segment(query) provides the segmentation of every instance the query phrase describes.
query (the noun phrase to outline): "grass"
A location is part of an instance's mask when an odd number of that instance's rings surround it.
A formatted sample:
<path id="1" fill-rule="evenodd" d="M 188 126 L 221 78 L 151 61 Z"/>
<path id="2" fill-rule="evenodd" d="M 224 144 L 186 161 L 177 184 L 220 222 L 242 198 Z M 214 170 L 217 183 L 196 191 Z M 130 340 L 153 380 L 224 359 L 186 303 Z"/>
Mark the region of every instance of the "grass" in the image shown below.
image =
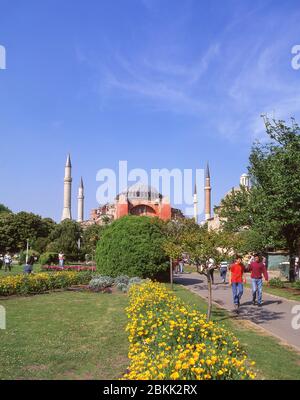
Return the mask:
<path id="1" fill-rule="evenodd" d="M 267 285 L 264 282 L 263 287 L 263 291 L 267 293 L 271 294 L 291 300 L 300 301 L 300 291 L 299 289 L 295 289 L 291 290 L 292 288 L 291 283 L 288 282 L 284 282 L 286 287 L 282 288 L 278 288 Z M 251 284 L 246 284 L 245 286 L 249 288 L 251 288 Z"/>
<path id="2" fill-rule="evenodd" d="M 285 380 L 294 379 L 300 380 L 300 354 L 289 348 L 280 344 L 277 339 L 255 330 L 244 322 L 235 320 L 228 312 L 220 308 L 213 307 L 213 320 L 223 324 L 227 329 L 232 331 L 240 341 L 247 352 L 250 358 L 256 362 L 256 366 L 259 372 L 259 379 Z M 187 303 L 194 306 L 202 312 L 206 313 L 207 308 L 207 304 L 202 298 L 179 285 L 175 285 L 175 294 Z"/>
<path id="3" fill-rule="evenodd" d="M 128 365 L 127 353 L 128 349 L 127 335 L 125 329 L 127 318 L 124 310 L 128 302 L 128 297 L 121 293 L 111 294 L 102 294 L 64 291 L 41 295 L 9 298 L 0 302 L 6 308 L 7 318 L 7 330 L 0 330 L 1 351 L 0 356 L 0 379 L 117 379 L 124 373 Z M 256 361 L 259 379 L 300 379 L 300 355 L 291 349 L 281 345 L 278 340 L 248 326 L 245 322 L 236 320 L 225 310 L 214 307 L 213 318 L 237 336 L 251 359 Z M 206 312 L 206 303 L 202 298 L 179 285 L 174 285 L 176 295 L 202 312 Z"/>
<path id="4" fill-rule="evenodd" d="M 7 330 L 0 330 L 1 351 L 0 356 L 0 379 L 116 379 L 124 373 L 128 364 L 127 355 L 128 348 L 127 335 L 124 330 L 127 320 L 124 310 L 128 300 L 127 296 L 121 293 L 117 293 L 112 295 L 83 292 L 72 292 L 67 291 L 28 297 L 12 298 L 0 302 L 6 308 L 7 322 Z"/>
<path id="5" fill-rule="evenodd" d="M 23 273 L 24 266 L 22 265 L 13 265 L 11 269 L 11 271 L 5 271 L 3 265 L 1 269 L 0 270 L 0 277 L 4 277 L 9 275 L 13 275 Z M 41 265 L 39 264 L 34 264 L 33 269 L 34 272 L 41 272 Z"/>

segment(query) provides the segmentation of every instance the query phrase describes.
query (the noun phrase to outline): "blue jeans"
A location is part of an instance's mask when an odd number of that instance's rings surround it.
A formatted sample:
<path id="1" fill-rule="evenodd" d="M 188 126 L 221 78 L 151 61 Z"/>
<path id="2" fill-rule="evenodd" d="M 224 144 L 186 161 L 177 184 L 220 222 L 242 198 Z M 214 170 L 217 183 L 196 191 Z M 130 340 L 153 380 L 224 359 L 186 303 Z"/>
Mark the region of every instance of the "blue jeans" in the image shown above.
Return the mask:
<path id="1" fill-rule="evenodd" d="M 255 300 L 257 293 L 258 299 L 258 304 L 261 304 L 262 302 L 262 279 L 256 279 L 252 278 L 252 291 L 253 299 Z"/>
<path id="2" fill-rule="evenodd" d="M 227 267 L 223 268 L 225 267 L 221 267 L 220 269 L 220 273 L 221 279 L 224 279 L 222 280 L 226 281 Z"/>
<path id="3" fill-rule="evenodd" d="M 185 263 L 181 262 L 179 264 L 179 269 L 180 273 L 183 273 L 183 270 L 184 264 Z"/>
<path id="4" fill-rule="evenodd" d="M 233 300 L 234 304 L 238 305 L 243 294 L 243 283 L 237 282 L 239 283 L 234 282 L 232 284 L 232 288 Z"/>
<path id="5" fill-rule="evenodd" d="M 60 267 L 64 267 L 64 260 L 62 259 L 59 260 L 59 265 Z"/>

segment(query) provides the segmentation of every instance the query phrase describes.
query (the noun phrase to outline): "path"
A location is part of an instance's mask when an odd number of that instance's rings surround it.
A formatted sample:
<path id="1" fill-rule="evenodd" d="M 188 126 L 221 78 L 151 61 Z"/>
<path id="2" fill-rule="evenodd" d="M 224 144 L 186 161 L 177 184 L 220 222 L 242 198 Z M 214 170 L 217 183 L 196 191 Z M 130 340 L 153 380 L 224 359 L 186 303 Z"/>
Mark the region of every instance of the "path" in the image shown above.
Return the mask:
<path id="1" fill-rule="evenodd" d="M 271 295 L 263 292 L 263 305 L 260 309 L 256 306 L 252 305 L 252 298 L 251 289 L 244 287 L 244 293 L 241 302 L 238 318 L 248 320 L 263 328 L 273 335 L 278 337 L 288 344 L 296 347 L 300 352 L 300 329 L 293 329 L 292 325 L 292 321 L 297 315 L 292 313 L 292 309 L 296 305 L 300 306 L 300 303 Z M 207 285 L 205 276 L 202 276 L 197 273 L 174 275 L 174 282 L 184 285 L 188 289 L 206 299 L 208 295 Z M 212 293 L 213 301 L 226 310 L 232 311 L 233 307 L 232 294 L 230 285 L 221 283 L 218 272 L 215 272 L 215 282 Z M 300 310 L 298 308 L 298 316 Z M 246 281 L 249 281 L 248 276 Z M 298 317 L 297 321 L 300 322 Z"/>

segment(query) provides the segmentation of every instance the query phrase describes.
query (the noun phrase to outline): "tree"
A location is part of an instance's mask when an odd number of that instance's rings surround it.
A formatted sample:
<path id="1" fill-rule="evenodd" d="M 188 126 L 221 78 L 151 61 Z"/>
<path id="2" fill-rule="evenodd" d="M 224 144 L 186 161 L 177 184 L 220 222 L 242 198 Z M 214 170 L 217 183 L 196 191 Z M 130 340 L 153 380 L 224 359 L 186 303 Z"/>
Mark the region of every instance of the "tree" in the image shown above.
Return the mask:
<path id="1" fill-rule="evenodd" d="M 96 248 L 97 244 L 101 237 L 102 231 L 105 229 L 103 225 L 100 225 L 94 224 L 87 227 L 83 230 L 83 245 L 82 250 L 87 254 L 89 254 L 93 256 L 95 253 Z"/>
<path id="2" fill-rule="evenodd" d="M 61 251 L 63 251 L 67 259 L 76 261 L 82 257 L 82 254 L 78 246 L 79 240 L 82 236 L 82 228 L 78 222 L 71 220 L 67 219 L 56 225 L 54 229 L 49 236 L 50 243 L 47 247 L 47 252 L 53 252 L 58 253 Z"/>
<path id="3" fill-rule="evenodd" d="M 208 286 L 208 302 L 207 319 L 209 320 L 211 316 L 212 304 L 212 291 L 211 270 L 216 268 L 223 259 L 228 259 L 241 244 L 241 240 L 239 236 L 228 232 L 219 232 L 212 230 L 208 230 L 208 225 L 200 226 L 191 219 L 184 219 L 179 221 L 170 221 L 165 226 L 165 238 L 164 247 L 166 252 L 170 258 L 180 258 L 184 252 L 189 255 L 192 262 L 196 265 L 198 273 L 206 277 Z M 209 262 L 213 259 L 213 263 Z"/>
<path id="4" fill-rule="evenodd" d="M 162 223 L 156 218 L 141 216 L 125 216 L 106 226 L 102 233 L 101 238 L 97 245 L 96 252 L 96 257 L 97 269 L 99 273 L 108 275 L 113 277 L 124 274 L 130 276 L 151 277 L 155 277 L 157 273 L 166 271 L 168 259 L 163 248 L 164 234 L 163 236 Z"/>
<path id="5" fill-rule="evenodd" d="M 44 219 L 38 215 L 32 213 L 20 212 L 15 214 L 11 213 L 5 213 L 0 215 L 0 251 L 3 252 L 7 250 L 14 252 L 18 252 L 26 248 L 27 238 L 32 248 L 33 243 L 39 238 L 47 238 L 55 224 L 51 219 Z"/>
<path id="6" fill-rule="evenodd" d="M 296 122 L 292 119 L 292 125 L 288 126 L 285 121 L 272 119 L 264 118 L 267 133 L 272 141 L 266 144 L 256 143 L 253 147 L 250 156 L 250 166 L 249 171 L 252 177 L 254 184 L 253 196 L 258 208 L 258 223 L 263 224 L 271 224 L 274 234 L 277 239 L 284 239 L 287 248 L 290 256 L 290 266 L 289 277 L 292 282 L 295 278 L 294 274 L 295 256 L 298 252 L 300 229 L 300 128 Z"/>
<path id="7" fill-rule="evenodd" d="M 0 214 L 7 213 L 12 213 L 12 212 L 9 208 L 4 205 L 5 204 L 0 203 Z"/>
<path id="8" fill-rule="evenodd" d="M 223 219 L 224 229 L 235 232 L 248 229 L 250 233 L 244 233 L 244 237 L 248 236 L 260 249 L 275 248 L 286 248 L 290 256 L 290 270 L 289 275 L 290 281 L 294 281 L 294 267 L 295 257 L 298 253 L 300 229 L 300 129 L 293 119 L 290 127 L 282 120 L 270 120 L 264 116 L 266 131 L 270 139 L 268 143 L 257 142 L 253 145 L 249 159 L 250 163 L 249 170 L 252 186 L 250 191 L 236 191 L 222 201 L 220 209 L 220 215 Z"/>
<path id="9" fill-rule="evenodd" d="M 193 232 L 197 232 L 199 227 L 192 219 L 182 219 L 178 220 L 172 220 L 168 221 L 162 225 L 165 237 L 163 247 L 166 253 L 170 259 L 170 277 L 171 287 L 173 290 L 173 260 L 181 258 L 185 250 L 185 245 L 183 239 L 188 234 L 192 235 Z"/>

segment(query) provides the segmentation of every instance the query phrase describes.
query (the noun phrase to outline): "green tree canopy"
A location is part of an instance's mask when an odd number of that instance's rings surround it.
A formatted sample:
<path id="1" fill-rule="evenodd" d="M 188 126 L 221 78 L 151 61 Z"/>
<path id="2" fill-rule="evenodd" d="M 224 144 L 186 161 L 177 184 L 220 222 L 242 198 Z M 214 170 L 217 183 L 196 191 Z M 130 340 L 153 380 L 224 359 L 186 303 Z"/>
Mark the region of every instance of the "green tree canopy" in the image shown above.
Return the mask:
<path id="1" fill-rule="evenodd" d="M 5 204 L 0 203 L 0 214 L 7 213 L 12 213 L 12 212 L 9 208 L 4 205 Z"/>
<path id="2" fill-rule="evenodd" d="M 7 250 L 14 252 L 18 252 L 26 248 L 27 239 L 29 239 L 30 247 L 33 247 L 33 243 L 39 238 L 47 238 L 55 224 L 51 219 L 44 219 L 38 215 L 32 213 L 20 212 L 15 214 L 11 213 L 6 213 L 0 216 L 0 251 L 3 252 Z"/>
<path id="3" fill-rule="evenodd" d="M 221 203 L 220 216 L 228 220 L 223 222 L 225 229 L 235 231 L 246 227 L 252 231 L 251 238 L 260 241 L 261 247 L 285 247 L 289 252 L 291 260 L 290 267 L 290 279 L 293 280 L 294 264 L 294 257 L 298 252 L 300 228 L 300 129 L 293 119 L 290 126 L 281 120 L 270 120 L 265 118 L 266 131 L 270 139 L 268 143 L 257 142 L 253 145 L 249 159 L 250 163 L 249 170 L 253 188 L 247 193 L 235 193 Z"/>
<path id="4" fill-rule="evenodd" d="M 78 245 L 79 244 L 78 240 L 82 238 L 82 228 L 78 222 L 71 220 L 67 219 L 56 225 L 54 229 L 49 236 L 49 243 L 47 247 L 47 251 L 52 252 L 58 253 L 63 250 L 67 260 L 78 260 L 81 256 L 81 252 Z"/>

